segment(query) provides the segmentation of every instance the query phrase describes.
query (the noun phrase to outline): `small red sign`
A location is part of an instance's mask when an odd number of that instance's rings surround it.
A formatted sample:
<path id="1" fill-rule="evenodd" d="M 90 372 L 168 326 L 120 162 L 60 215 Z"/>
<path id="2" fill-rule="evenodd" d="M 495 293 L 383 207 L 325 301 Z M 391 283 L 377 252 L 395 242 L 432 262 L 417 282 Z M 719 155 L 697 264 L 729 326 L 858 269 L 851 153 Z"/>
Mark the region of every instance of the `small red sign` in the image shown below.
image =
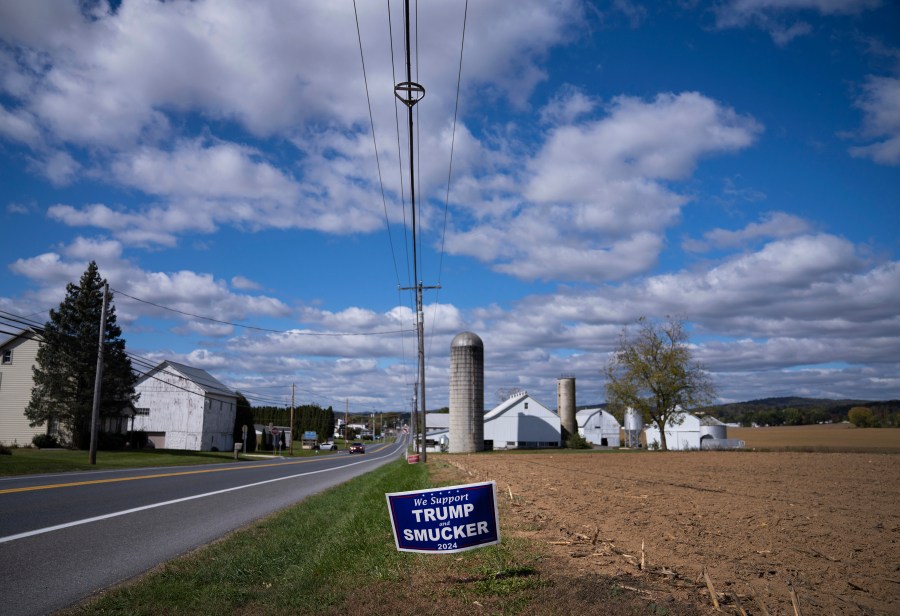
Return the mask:
<path id="1" fill-rule="evenodd" d="M 419 454 L 410 454 L 407 456 L 407 460 L 409 464 L 415 464 L 419 462 Z"/>

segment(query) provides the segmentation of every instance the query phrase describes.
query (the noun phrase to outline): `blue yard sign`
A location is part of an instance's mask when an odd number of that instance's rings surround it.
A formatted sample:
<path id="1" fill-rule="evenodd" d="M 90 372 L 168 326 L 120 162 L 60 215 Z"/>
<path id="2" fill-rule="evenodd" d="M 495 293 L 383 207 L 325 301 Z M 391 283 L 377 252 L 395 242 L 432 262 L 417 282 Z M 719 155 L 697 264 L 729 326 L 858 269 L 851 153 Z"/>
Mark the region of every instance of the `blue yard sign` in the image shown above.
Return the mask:
<path id="1" fill-rule="evenodd" d="M 500 543 L 499 524 L 495 481 L 455 486 L 442 488 L 385 494 L 397 548 L 401 551 L 427 553 L 452 553 Z"/>

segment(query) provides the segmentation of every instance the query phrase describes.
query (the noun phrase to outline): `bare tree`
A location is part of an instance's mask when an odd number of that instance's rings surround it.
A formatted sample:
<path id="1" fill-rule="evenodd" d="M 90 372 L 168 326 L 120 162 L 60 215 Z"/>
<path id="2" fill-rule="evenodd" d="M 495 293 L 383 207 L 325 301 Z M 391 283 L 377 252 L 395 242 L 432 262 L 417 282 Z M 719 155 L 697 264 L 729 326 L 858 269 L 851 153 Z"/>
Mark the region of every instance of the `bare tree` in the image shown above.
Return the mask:
<path id="1" fill-rule="evenodd" d="M 654 323 L 643 317 L 638 320 L 636 333 L 631 337 L 627 328 L 623 329 L 617 348 L 610 356 L 605 371 L 607 401 L 620 415 L 626 408 L 632 408 L 642 413 L 645 421 L 655 423 L 661 433 L 661 450 L 667 450 L 665 431 L 666 425 L 676 425 L 684 421 L 679 412 L 712 402 L 716 394 L 714 386 L 703 367 L 692 359 L 683 320 L 669 317 L 663 323 Z"/>

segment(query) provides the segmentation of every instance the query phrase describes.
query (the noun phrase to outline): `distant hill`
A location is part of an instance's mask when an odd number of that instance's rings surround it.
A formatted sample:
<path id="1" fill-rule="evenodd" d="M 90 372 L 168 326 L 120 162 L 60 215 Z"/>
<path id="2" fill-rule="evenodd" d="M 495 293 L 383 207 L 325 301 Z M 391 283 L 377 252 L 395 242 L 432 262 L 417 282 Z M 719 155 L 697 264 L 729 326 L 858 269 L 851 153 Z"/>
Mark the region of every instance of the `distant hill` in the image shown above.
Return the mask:
<path id="1" fill-rule="evenodd" d="M 701 410 L 727 423 L 739 423 L 743 425 L 797 425 L 846 421 L 848 412 L 853 407 L 866 407 L 871 409 L 879 425 L 885 427 L 900 427 L 900 400 L 879 401 L 847 399 L 843 400 L 794 397 L 773 397 L 743 402 L 709 406 Z"/>

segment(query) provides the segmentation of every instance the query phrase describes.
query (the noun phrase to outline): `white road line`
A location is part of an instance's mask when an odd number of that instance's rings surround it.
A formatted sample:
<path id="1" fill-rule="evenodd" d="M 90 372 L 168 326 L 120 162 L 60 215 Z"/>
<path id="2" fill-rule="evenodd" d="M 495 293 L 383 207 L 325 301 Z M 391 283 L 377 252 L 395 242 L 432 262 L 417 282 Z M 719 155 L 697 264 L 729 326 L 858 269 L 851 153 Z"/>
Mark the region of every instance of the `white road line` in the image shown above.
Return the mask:
<path id="1" fill-rule="evenodd" d="M 191 496 L 143 506 L 52 526 L 0 538 L 0 544 L 56 531 L 76 526 L 104 520 L 152 509 L 239 490 L 304 476 L 344 469 L 348 467 L 375 461 L 394 454 L 393 453 L 383 456 L 363 460 L 336 467 L 302 473 L 289 476 L 276 478 L 259 482 Z"/>

